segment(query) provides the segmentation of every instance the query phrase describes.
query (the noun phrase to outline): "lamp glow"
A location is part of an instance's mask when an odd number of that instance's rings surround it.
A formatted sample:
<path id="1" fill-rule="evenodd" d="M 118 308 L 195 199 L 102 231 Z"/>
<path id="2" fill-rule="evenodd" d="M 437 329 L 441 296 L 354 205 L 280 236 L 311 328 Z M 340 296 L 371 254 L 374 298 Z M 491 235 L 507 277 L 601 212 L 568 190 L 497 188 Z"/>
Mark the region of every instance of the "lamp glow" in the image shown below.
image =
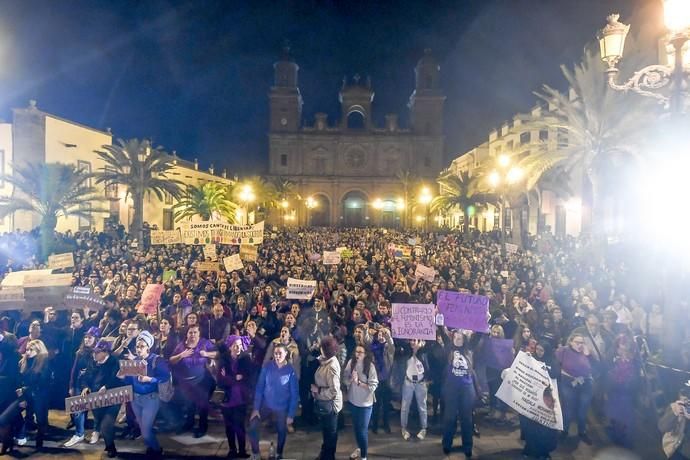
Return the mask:
<path id="1" fill-rule="evenodd" d="M 687 0 L 664 0 L 664 20 L 665 24 L 670 31 L 676 33 L 685 31 L 690 28 L 690 2 Z"/>

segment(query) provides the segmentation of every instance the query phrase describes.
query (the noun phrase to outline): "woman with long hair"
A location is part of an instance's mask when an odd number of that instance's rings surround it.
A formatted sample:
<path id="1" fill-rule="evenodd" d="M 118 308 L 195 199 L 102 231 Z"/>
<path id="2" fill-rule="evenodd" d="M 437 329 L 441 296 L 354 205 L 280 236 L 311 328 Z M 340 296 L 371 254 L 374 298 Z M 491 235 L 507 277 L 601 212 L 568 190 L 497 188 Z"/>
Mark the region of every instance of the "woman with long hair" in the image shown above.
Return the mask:
<path id="1" fill-rule="evenodd" d="M 26 343 L 25 352 L 19 364 L 21 387 L 17 395 L 25 398 L 27 403 L 25 419 L 16 443 L 21 446 L 26 444 L 26 437 L 27 427 L 34 415 L 36 416 L 37 432 L 35 440 L 37 449 L 42 449 L 45 436 L 48 426 L 48 405 L 50 389 L 50 371 L 48 363 L 49 354 L 44 342 L 38 339 L 33 339 Z"/>
<path id="2" fill-rule="evenodd" d="M 244 424 L 248 405 L 251 398 L 251 388 L 249 379 L 251 371 L 251 360 L 245 352 L 245 338 L 231 334 L 219 348 L 219 362 L 217 380 L 219 387 L 224 390 L 224 397 L 221 407 L 229 449 L 228 458 L 248 458 L 245 441 L 246 435 Z"/>
<path id="3" fill-rule="evenodd" d="M 322 430 L 322 441 L 320 460 L 334 460 L 337 447 L 338 434 L 337 427 L 338 414 L 342 409 L 342 397 L 340 375 L 340 365 L 336 355 L 340 346 L 332 336 L 326 336 L 321 340 L 320 347 L 321 354 L 319 358 L 320 364 L 314 376 L 314 382 L 310 388 L 312 396 L 315 400 L 321 420 Z"/>
<path id="4" fill-rule="evenodd" d="M 378 380 L 373 355 L 362 345 L 356 345 L 354 355 L 346 365 L 344 372 L 344 383 L 348 390 L 348 400 L 351 406 L 354 432 L 358 448 L 349 457 L 353 459 L 359 458 L 363 460 L 367 460 L 368 440 L 368 427 L 372 412 Z"/>

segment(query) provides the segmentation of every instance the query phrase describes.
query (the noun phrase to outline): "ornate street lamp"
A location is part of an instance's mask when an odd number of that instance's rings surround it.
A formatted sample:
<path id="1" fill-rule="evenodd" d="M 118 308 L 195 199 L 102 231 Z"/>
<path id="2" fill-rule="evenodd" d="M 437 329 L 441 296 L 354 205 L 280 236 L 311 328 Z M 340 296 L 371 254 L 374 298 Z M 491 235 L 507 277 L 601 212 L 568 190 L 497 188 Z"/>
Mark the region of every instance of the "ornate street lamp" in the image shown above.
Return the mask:
<path id="1" fill-rule="evenodd" d="M 622 84 L 616 83 L 616 77 L 619 72 L 617 65 L 623 56 L 625 41 L 630 26 L 620 23 L 618 14 L 612 14 L 607 17 L 607 24 L 600 32 L 598 36 L 602 60 L 607 64 L 608 84 L 612 89 L 625 92 L 631 91 L 644 96 L 654 98 L 661 103 L 675 115 L 679 115 L 685 111 L 685 99 L 687 95 L 690 78 L 690 71 L 686 67 L 690 63 L 684 62 L 683 51 L 686 44 L 690 39 L 690 3 L 686 0 L 665 0 L 664 5 L 666 27 L 669 29 L 668 42 L 672 45 L 674 52 L 674 65 L 653 64 L 636 71 L 628 81 Z M 667 87 L 671 90 L 669 96 L 660 91 Z"/>
<path id="2" fill-rule="evenodd" d="M 305 201 L 305 205 L 307 209 L 307 220 L 306 224 L 307 226 L 311 226 L 311 210 L 317 207 L 318 205 L 318 201 L 312 197 L 310 195 Z"/>

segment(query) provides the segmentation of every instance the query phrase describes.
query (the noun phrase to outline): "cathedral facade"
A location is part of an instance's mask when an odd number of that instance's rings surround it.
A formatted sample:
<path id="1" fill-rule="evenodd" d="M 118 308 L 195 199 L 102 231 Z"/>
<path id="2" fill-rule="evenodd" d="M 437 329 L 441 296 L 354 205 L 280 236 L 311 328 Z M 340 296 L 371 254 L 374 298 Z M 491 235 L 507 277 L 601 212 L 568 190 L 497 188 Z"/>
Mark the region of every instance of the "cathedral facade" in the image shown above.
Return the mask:
<path id="1" fill-rule="evenodd" d="M 371 225 L 395 227 L 406 221 L 405 213 L 412 213 L 404 199 L 405 188 L 399 174 L 409 172 L 433 187 L 435 178 L 444 166 L 443 107 L 445 97 L 440 87 L 439 65 L 428 49 L 415 67 L 415 86 L 409 99 L 409 127 L 400 127 L 397 114 L 386 114 L 384 126 L 376 126 L 372 120 L 372 106 L 375 96 L 370 80 L 356 76 L 344 80 L 338 96 L 341 106 L 340 119 L 329 121 L 326 113 L 316 113 L 314 120 L 304 120 L 302 114 L 302 98 L 298 83 L 299 67 L 286 50 L 281 59 L 274 64 L 274 86 L 270 88 L 269 175 L 286 179 L 294 183 L 303 200 L 290 203 L 281 216 L 285 224 L 353 227 Z M 408 195 L 418 191 L 408 189 Z"/>

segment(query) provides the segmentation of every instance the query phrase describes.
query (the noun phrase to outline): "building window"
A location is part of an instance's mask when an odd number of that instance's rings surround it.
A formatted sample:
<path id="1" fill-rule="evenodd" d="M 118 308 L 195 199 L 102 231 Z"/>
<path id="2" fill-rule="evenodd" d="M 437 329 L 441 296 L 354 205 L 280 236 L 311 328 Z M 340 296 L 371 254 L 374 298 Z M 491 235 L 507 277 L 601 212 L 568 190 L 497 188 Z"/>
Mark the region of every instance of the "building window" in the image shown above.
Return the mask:
<path id="1" fill-rule="evenodd" d="M 542 141 L 547 141 L 549 136 L 548 135 L 548 130 L 540 130 L 539 133 L 539 140 Z"/>
<path id="2" fill-rule="evenodd" d="M 523 145 L 528 144 L 530 141 L 530 132 L 524 132 L 520 134 L 520 144 Z"/>
<path id="3" fill-rule="evenodd" d="M 116 183 L 111 183 L 107 185 L 106 185 L 104 189 L 106 198 L 111 199 L 117 199 L 118 197 L 118 184 Z M 114 168 L 105 167 L 105 172 L 111 174 L 115 172 Z"/>
<path id="4" fill-rule="evenodd" d="M 314 169 L 316 174 L 325 174 L 326 172 L 326 159 L 324 158 L 315 158 L 314 161 Z"/>
<path id="5" fill-rule="evenodd" d="M 91 169 L 91 163 L 87 161 L 79 160 L 77 162 L 77 169 L 87 174 L 91 174 L 92 170 Z M 85 183 L 86 188 L 87 187 L 91 187 L 91 178 L 89 178 Z"/>
<path id="6" fill-rule="evenodd" d="M 172 209 L 164 209 L 163 212 L 163 230 L 174 230 L 174 214 Z"/>
<path id="7" fill-rule="evenodd" d="M 280 166 L 285 167 L 288 165 L 288 155 L 286 154 L 281 154 L 280 157 Z"/>
<path id="8" fill-rule="evenodd" d="M 173 203 L 173 197 L 168 191 L 164 192 L 164 203 L 167 205 L 172 205 Z"/>

